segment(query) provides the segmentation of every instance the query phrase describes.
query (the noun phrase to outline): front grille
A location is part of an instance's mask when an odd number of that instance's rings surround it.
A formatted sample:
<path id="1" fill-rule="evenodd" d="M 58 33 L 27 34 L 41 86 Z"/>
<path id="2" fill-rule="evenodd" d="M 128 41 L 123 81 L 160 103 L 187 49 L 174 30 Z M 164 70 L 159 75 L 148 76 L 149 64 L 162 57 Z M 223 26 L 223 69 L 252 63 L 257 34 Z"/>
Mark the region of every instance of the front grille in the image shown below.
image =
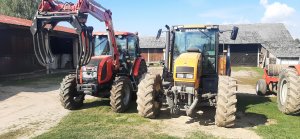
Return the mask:
<path id="1" fill-rule="evenodd" d="M 186 82 L 175 82 L 175 86 L 179 86 L 188 87 L 195 87 L 195 84 L 194 83 Z"/>
<path id="2" fill-rule="evenodd" d="M 179 73 L 194 73 L 194 68 L 192 67 L 176 67 L 176 72 Z"/>

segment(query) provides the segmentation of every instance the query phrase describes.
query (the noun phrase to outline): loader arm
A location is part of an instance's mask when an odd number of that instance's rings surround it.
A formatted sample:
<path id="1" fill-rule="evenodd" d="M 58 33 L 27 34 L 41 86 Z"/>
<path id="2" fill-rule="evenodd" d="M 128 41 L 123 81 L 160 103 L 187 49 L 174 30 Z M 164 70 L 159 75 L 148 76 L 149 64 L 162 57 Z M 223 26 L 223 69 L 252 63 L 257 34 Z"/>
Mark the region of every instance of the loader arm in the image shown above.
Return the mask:
<path id="1" fill-rule="evenodd" d="M 93 27 L 86 27 L 87 14 L 91 14 L 93 16 L 101 22 L 105 22 L 106 29 L 108 33 L 109 43 L 110 46 L 113 50 L 113 57 L 114 61 L 113 64 L 116 71 L 120 66 L 119 59 L 119 54 L 115 38 L 114 29 L 112 19 L 112 12 L 99 4 L 93 0 L 80 0 L 75 4 L 68 2 L 64 3 L 56 0 L 42 0 L 39 6 L 39 8 L 33 20 L 33 23 L 31 27 L 31 31 L 33 35 L 35 53 L 38 60 L 41 65 L 46 66 L 53 62 L 53 56 L 49 46 L 49 41 L 48 34 L 47 30 L 50 31 L 59 23 L 57 22 L 65 21 L 70 23 L 76 30 L 76 32 L 79 36 L 79 62 L 77 66 L 77 70 L 83 66 L 89 63 L 93 52 L 93 48 L 92 44 L 93 36 L 92 38 Z"/>

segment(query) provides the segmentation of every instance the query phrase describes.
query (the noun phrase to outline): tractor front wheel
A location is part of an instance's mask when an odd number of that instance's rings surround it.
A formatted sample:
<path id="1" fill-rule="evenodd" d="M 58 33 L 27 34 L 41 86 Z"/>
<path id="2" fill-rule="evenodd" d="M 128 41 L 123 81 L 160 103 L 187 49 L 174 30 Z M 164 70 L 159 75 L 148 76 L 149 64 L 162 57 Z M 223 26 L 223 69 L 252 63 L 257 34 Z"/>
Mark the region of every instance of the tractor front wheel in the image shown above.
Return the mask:
<path id="1" fill-rule="evenodd" d="M 77 87 L 76 80 L 76 75 L 72 74 L 70 74 L 65 77 L 61 83 L 60 92 L 60 101 L 62 105 L 65 109 L 72 110 L 80 108 L 83 104 L 85 94 L 77 92 L 76 85 Z"/>
<path id="2" fill-rule="evenodd" d="M 162 107 L 161 97 L 163 92 L 162 81 L 160 75 L 158 75 L 146 74 L 148 73 L 144 74 L 140 83 L 138 87 L 137 98 L 137 106 L 138 114 L 142 116 L 143 117 L 153 119 L 157 117 L 159 115 L 161 107 Z"/>
<path id="3" fill-rule="evenodd" d="M 233 127 L 234 125 L 235 120 L 236 116 L 235 117 L 236 109 L 236 105 L 237 101 L 236 96 L 236 88 L 237 86 L 236 81 L 231 78 L 227 76 L 219 76 L 218 91 L 217 98 L 216 111 L 215 120 L 215 124 L 220 127 Z"/>
<path id="4" fill-rule="evenodd" d="M 128 108 L 130 104 L 132 97 L 132 90 L 131 81 L 128 77 L 124 76 L 119 76 L 121 77 L 116 77 L 112 86 L 112 88 L 110 92 L 111 93 L 110 100 L 111 107 L 114 112 L 120 113 L 125 112 Z"/>
<path id="5" fill-rule="evenodd" d="M 257 82 L 256 87 L 256 91 L 257 95 L 262 96 L 266 95 L 267 91 L 267 87 L 266 80 L 262 79 L 259 79 Z"/>
<path id="6" fill-rule="evenodd" d="M 279 75 L 278 92 L 277 98 L 278 106 L 278 107 L 281 112 L 285 114 L 292 115 L 299 114 L 300 112 L 300 92 L 299 94 L 300 88 L 300 78 L 297 74 L 296 70 L 292 68 L 286 68 L 288 69 L 284 69 Z"/>

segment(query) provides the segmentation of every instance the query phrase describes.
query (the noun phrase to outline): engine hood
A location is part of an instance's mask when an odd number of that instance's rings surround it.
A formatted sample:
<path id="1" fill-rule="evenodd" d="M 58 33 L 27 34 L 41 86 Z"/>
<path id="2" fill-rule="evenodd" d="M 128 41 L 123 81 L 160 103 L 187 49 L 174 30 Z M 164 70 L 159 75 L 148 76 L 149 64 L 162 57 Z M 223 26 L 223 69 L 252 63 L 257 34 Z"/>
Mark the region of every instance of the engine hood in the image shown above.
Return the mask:
<path id="1" fill-rule="evenodd" d="M 89 67 L 94 67 L 98 66 L 100 62 L 104 59 L 111 57 L 110 55 L 107 55 L 103 56 L 96 56 L 92 57 L 90 62 L 85 66 Z"/>
<path id="2" fill-rule="evenodd" d="M 197 70 L 199 69 L 198 67 L 201 61 L 201 53 L 196 53 L 191 52 L 187 53 L 183 53 L 178 57 L 176 59 L 174 63 L 174 76 L 173 74 L 174 81 L 187 82 L 196 82 L 198 75 L 200 71 Z M 190 75 L 190 77 L 185 77 L 185 75 Z M 180 77 L 177 75 L 180 75 L 184 77 Z M 191 76 L 192 74 L 192 78 Z"/>

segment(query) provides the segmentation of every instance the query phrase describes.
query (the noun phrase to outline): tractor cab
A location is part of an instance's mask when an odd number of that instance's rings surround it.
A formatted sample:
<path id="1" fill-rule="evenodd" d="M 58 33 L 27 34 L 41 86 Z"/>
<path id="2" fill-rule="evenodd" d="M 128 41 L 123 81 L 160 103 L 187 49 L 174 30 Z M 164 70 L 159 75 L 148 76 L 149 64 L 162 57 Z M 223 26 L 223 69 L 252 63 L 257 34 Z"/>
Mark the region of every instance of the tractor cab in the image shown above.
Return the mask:
<path id="1" fill-rule="evenodd" d="M 217 65 L 217 55 L 218 38 L 219 29 L 218 26 L 214 26 L 192 25 L 186 25 L 184 26 L 174 26 L 174 54 L 173 58 L 175 63 L 178 63 L 174 65 L 177 66 L 184 66 L 178 61 L 186 61 L 184 55 L 188 55 L 193 59 L 192 55 L 195 55 L 195 59 L 197 57 L 201 58 L 197 62 L 202 62 L 202 71 L 204 75 L 212 74 L 216 74 L 217 72 L 216 63 Z M 174 67 L 174 70 L 176 70 L 176 67 Z"/>
<path id="2" fill-rule="evenodd" d="M 120 62 L 124 62 L 133 63 L 133 62 L 139 55 L 139 39 L 137 35 L 133 33 L 127 32 L 116 32 L 115 34 L 117 47 L 120 54 Z M 94 56 L 112 55 L 113 51 L 112 52 L 112 48 L 110 48 L 108 36 L 107 37 L 106 33 L 94 33 L 94 37 L 95 41 L 94 40 L 95 45 L 94 50 Z"/>

